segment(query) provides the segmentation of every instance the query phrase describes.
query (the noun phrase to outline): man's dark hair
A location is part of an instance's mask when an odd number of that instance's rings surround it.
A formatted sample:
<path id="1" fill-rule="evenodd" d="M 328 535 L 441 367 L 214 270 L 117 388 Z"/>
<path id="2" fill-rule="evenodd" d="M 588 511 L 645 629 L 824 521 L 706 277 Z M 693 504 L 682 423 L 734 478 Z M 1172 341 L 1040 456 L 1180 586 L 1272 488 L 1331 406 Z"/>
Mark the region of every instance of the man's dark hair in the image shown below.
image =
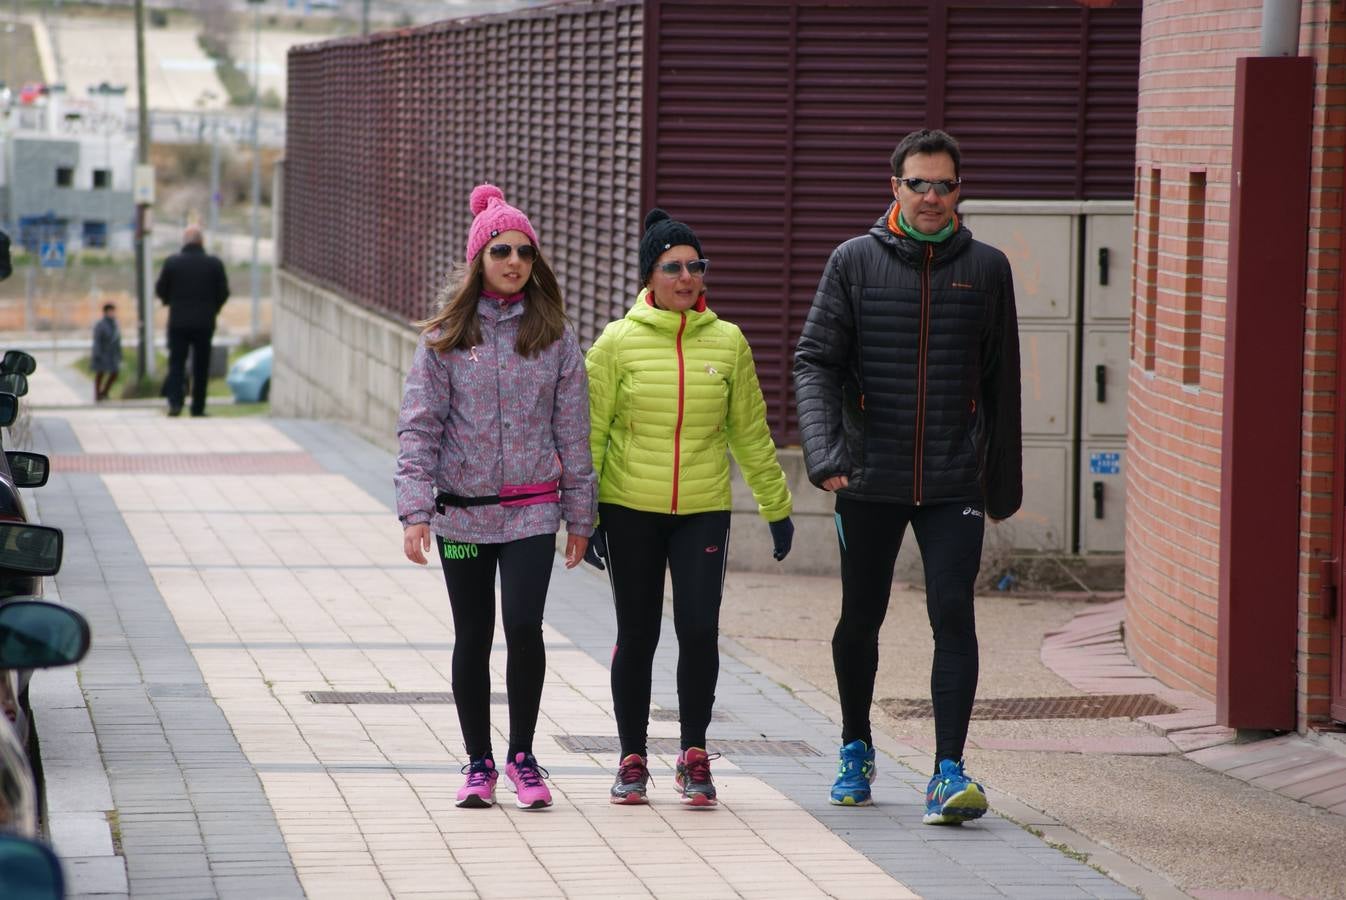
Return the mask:
<path id="1" fill-rule="evenodd" d="M 961 154 L 958 142 L 950 135 L 939 129 L 923 129 L 909 133 L 902 139 L 891 156 L 891 163 L 894 176 L 902 177 L 905 159 L 911 154 L 933 154 L 946 153 L 951 157 L 955 168 L 955 177 L 960 177 Z"/>
<path id="2" fill-rule="evenodd" d="M 106 303 L 102 308 L 102 312 L 106 314 L 110 311 L 115 311 L 115 304 L 111 303 Z"/>

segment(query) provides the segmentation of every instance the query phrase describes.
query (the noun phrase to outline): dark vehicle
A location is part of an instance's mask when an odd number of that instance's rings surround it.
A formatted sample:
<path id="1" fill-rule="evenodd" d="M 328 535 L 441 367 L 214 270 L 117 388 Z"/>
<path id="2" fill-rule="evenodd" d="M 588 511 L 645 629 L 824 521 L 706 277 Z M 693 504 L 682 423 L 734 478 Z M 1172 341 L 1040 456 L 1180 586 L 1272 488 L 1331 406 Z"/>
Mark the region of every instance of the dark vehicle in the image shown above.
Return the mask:
<path id="1" fill-rule="evenodd" d="M 19 350 L 8 350 L 0 361 L 0 374 L 20 374 L 26 376 L 34 373 L 36 366 L 36 361 L 30 354 Z"/>
<path id="2" fill-rule="evenodd" d="M 89 624 L 78 612 L 63 606 L 36 598 L 22 598 L 0 605 L 0 672 L 71 665 L 79 661 L 87 653 L 90 642 Z M 0 719 L 0 832 L 32 837 L 38 836 L 38 796 L 24 741 L 9 721 Z M 29 896 L 21 891 L 10 890 L 2 878 L 9 868 L 0 862 L 0 897 L 12 898 Z"/>
<path id="3" fill-rule="evenodd" d="M 59 572 L 63 551 L 63 533 L 60 529 L 21 522 L 0 522 L 0 578 L 33 577 L 40 583 L 41 577 Z M 0 716 L 14 731 L 22 746 L 28 741 L 30 724 L 26 711 L 26 696 L 32 669 L 42 666 L 25 666 L 20 663 L 12 666 L 0 665 Z M 10 606 L 32 598 L 21 595 L 0 599 L 0 614 L 5 614 Z"/>

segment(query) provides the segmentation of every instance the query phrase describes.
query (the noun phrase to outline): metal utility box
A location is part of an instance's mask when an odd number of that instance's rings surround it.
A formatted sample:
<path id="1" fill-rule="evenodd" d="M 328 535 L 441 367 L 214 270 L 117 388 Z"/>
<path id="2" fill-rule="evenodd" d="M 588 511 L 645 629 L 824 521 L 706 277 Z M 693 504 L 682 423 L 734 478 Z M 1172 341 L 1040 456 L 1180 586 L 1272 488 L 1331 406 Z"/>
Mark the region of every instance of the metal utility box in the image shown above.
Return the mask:
<path id="1" fill-rule="evenodd" d="M 1023 451 L 1024 499 L 1022 508 L 1012 518 L 996 527 L 1006 529 L 1014 547 L 1023 550 L 1062 553 L 1069 552 L 1072 533 L 1072 510 L 1074 503 L 1073 481 L 1062 477 L 1062 473 L 1071 471 L 1073 447 L 1063 442 L 1033 442 L 1025 440 Z"/>
<path id="2" fill-rule="evenodd" d="M 1084 553 L 1122 553 L 1125 549 L 1125 520 L 1126 450 L 1124 442 L 1086 442 L 1081 445 L 1081 488 L 1079 495 L 1080 550 Z"/>
<path id="3" fill-rule="evenodd" d="M 1022 400 L 1022 430 L 1026 436 L 1054 436 L 1064 438 L 1073 436 L 1076 386 L 1074 375 L 1077 337 L 1073 326 L 1057 326 L 1041 327 L 1039 323 L 1032 320 L 1020 323 L 1021 390 Z"/>
<path id="4" fill-rule="evenodd" d="M 1132 234 L 1135 226 L 1131 202 L 1089 201 L 1081 204 L 1085 235 L 1085 249 L 1083 266 L 1084 300 L 1084 322 L 1130 321 L 1133 263 Z"/>
<path id="5" fill-rule="evenodd" d="M 1129 329 L 1125 326 L 1091 326 L 1086 324 L 1083 329 L 1082 370 L 1082 411 L 1081 434 L 1084 439 L 1111 438 L 1125 438 L 1127 423 L 1127 394 L 1129 359 Z"/>
<path id="6" fill-rule="evenodd" d="M 1080 204 L 1072 203 L 1046 202 L 1039 204 L 1008 201 L 985 201 L 964 204 L 962 218 L 976 239 L 996 247 L 1006 254 L 1013 269 L 1016 306 L 1020 318 L 1068 321 L 1075 320 L 1077 285 L 1077 222 L 1073 210 Z M 1004 212 L 1008 207 L 1014 210 L 1010 215 Z"/>

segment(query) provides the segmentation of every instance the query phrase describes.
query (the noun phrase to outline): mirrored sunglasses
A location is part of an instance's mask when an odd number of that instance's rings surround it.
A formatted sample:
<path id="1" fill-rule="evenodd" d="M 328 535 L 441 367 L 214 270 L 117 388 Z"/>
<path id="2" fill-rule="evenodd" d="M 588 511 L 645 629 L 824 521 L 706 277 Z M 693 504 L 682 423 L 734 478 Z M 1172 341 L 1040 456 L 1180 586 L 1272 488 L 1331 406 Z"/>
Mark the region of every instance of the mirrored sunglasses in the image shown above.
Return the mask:
<path id="1" fill-rule="evenodd" d="M 676 278 L 680 276 L 684 268 L 691 277 L 703 277 L 708 270 L 709 260 L 703 258 L 687 261 L 684 266 L 683 261 L 671 261 L 660 264 L 656 267 L 662 274 L 671 278 Z"/>
<path id="2" fill-rule="evenodd" d="M 916 178 L 899 178 L 897 179 L 909 189 L 918 194 L 924 195 L 933 187 L 938 196 L 946 196 L 961 184 L 961 178 L 934 181 Z"/>
<path id="3" fill-rule="evenodd" d="M 489 246 L 488 251 L 490 257 L 496 260 L 503 260 L 508 259 L 512 252 L 516 252 L 521 260 L 525 262 L 532 262 L 537 258 L 538 252 L 537 248 L 529 243 L 517 245 L 511 245 L 507 243 L 500 243 Z"/>

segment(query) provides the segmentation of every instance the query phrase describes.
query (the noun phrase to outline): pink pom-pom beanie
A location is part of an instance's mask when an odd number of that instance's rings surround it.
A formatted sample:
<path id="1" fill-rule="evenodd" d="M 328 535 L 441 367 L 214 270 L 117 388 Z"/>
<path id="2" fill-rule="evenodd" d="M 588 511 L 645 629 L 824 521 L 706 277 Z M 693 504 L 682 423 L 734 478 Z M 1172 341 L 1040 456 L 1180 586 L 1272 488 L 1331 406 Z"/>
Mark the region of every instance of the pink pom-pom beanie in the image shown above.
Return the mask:
<path id="1" fill-rule="evenodd" d="M 470 196 L 470 207 L 475 217 L 470 228 L 466 248 L 466 260 L 470 264 L 482 249 L 494 238 L 505 231 L 516 230 L 525 234 L 536 247 L 539 243 L 537 236 L 527 216 L 520 210 L 506 203 L 502 191 L 494 185 L 484 183 L 474 188 Z"/>

